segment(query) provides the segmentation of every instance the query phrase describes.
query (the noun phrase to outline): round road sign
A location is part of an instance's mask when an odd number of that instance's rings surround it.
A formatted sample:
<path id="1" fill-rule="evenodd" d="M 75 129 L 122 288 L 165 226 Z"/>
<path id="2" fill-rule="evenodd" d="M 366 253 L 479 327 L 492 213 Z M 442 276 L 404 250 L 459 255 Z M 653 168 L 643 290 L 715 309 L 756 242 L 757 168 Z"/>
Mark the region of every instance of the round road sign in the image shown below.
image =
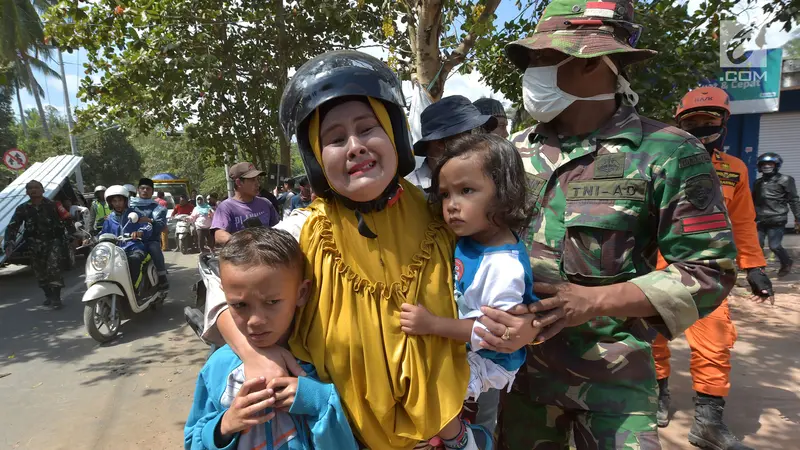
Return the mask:
<path id="1" fill-rule="evenodd" d="M 3 161 L 6 166 L 10 169 L 16 171 L 23 169 L 27 165 L 28 159 L 27 155 L 23 151 L 13 148 L 6 151 L 3 156 Z"/>

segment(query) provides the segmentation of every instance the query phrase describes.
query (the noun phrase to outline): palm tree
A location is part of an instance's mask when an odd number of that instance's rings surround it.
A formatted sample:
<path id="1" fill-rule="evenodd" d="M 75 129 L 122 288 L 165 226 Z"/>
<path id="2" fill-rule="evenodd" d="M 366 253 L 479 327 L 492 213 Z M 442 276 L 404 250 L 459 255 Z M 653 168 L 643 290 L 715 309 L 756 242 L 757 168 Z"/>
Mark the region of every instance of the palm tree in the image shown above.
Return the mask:
<path id="1" fill-rule="evenodd" d="M 19 96 L 21 86 L 32 93 L 36 102 L 42 124 L 44 136 L 49 139 L 51 136 L 41 99 L 45 92 L 33 74 L 33 68 L 47 76 L 51 76 L 60 79 L 60 75 L 39 58 L 40 53 L 44 58 L 50 58 L 50 49 L 45 43 L 44 31 L 38 11 L 43 11 L 51 5 L 50 0 L 0 0 L 0 57 L 13 62 L 15 69 L 15 77 L 14 84 L 17 92 L 20 115 L 24 122 L 24 117 Z"/>

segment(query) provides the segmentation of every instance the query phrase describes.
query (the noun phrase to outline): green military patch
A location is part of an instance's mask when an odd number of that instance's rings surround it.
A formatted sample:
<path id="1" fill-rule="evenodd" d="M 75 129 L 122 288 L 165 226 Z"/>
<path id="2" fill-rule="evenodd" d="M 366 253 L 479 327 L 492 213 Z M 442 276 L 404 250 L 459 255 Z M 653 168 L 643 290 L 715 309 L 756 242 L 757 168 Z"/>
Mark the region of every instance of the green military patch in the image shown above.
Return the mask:
<path id="1" fill-rule="evenodd" d="M 528 174 L 528 187 L 531 194 L 534 202 L 538 201 L 542 191 L 546 184 L 548 180 L 542 177 L 536 175 Z"/>
<path id="2" fill-rule="evenodd" d="M 647 184 L 646 180 L 640 179 L 622 179 L 618 180 L 600 180 L 578 181 L 568 183 L 566 197 L 568 201 L 583 200 L 619 200 L 624 199 L 644 201 L 645 197 Z"/>
<path id="3" fill-rule="evenodd" d="M 615 178 L 622 178 L 624 174 L 626 155 L 623 153 L 616 153 L 612 154 L 599 155 L 596 159 L 594 166 L 594 178 L 598 179 Z"/>
<path id="4" fill-rule="evenodd" d="M 702 163 L 711 162 L 711 156 L 707 153 L 700 153 L 685 157 L 679 159 L 679 167 L 681 169 Z"/>
<path id="5" fill-rule="evenodd" d="M 734 187 L 739 183 L 740 179 L 740 174 L 738 173 L 725 171 L 721 170 L 717 170 L 717 174 L 720 180 L 720 183 L 723 185 Z"/>
<path id="6" fill-rule="evenodd" d="M 687 179 L 685 187 L 685 194 L 688 201 L 699 210 L 705 210 L 711 203 L 714 198 L 713 191 L 714 188 L 712 179 L 710 174 L 698 174 Z"/>

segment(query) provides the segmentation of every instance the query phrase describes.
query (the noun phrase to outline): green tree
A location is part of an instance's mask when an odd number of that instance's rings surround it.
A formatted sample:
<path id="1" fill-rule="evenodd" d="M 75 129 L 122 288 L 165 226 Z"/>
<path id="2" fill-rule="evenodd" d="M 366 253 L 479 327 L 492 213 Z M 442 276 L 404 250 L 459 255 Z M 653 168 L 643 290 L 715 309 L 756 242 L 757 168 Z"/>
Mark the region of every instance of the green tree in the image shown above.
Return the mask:
<path id="1" fill-rule="evenodd" d="M 13 62 L 14 70 L 12 76 L 14 85 L 19 97 L 19 90 L 23 87 L 32 93 L 36 102 L 43 131 L 46 137 L 50 138 L 50 132 L 41 100 L 43 90 L 34 75 L 34 69 L 44 75 L 60 79 L 60 75 L 39 58 L 50 58 L 50 48 L 45 38 L 42 24 L 39 13 L 45 10 L 52 4 L 50 0 L 0 0 L 0 58 Z M 20 102 L 20 115 L 22 107 Z"/>
<path id="2" fill-rule="evenodd" d="M 199 186 L 204 178 L 207 157 L 199 146 L 191 141 L 186 135 L 168 136 L 153 131 L 147 134 L 140 134 L 131 140 L 133 145 L 140 154 L 142 161 L 142 173 L 148 177 L 160 173 L 173 173 L 180 177 L 189 179 L 192 186 Z"/>
<path id="3" fill-rule="evenodd" d="M 472 71 L 471 59 L 472 51 L 482 38 L 491 34 L 494 29 L 494 13 L 501 0 L 427 0 L 421 1 L 403 0 L 394 2 L 381 0 L 360 0 L 359 5 L 363 10 L 372 12 L 382 18 L 382 27 L 367 28 L 370 39 L 380 43 L 390 52 L 389 65 L 405 79 L 415 80 L 428 89 L 435 101 L 441 98 L 447 78 L 458 66 L 461 73 L 467 73 Z"/>
<path id="4" fill-rule="evenodd" d="M 124 133 L 117 129 L 101 129 L 99 130 L 87 130 L 78 137 L 80 144 L 81 154 L 84 158 L 82 167 L 82 171 L 86 186 L 133 183 L 141 177 L 141 169 L 142 161 L 140 155 L 129 141 Z"/>
<path id="5" fill-rule="evenodd" d="M 0 154 L 11 148 L 15 148 L 17 144 L 17 139 L 14 130 L 15 121 L 12 106 L 12 99 L 14 90 L 10 84 L 10 78 L 6 78 L 7 82 L 4 84 L 0 84 Z M 0 62 L 0 72 L 3 72 L 3 66 Z M 6 73 L 10 70 L 6 69 Z"/>
<path id="6" fill-rule="evenodd" d="M 644 31 L 637 47 L 655 49 L 660 53 L 648 62 L 631 66 L 626 69 L 631 80 L 633 89 L 640 94 L 639 109 L 643 114 L 656 119 L 671 121 L 675 106 L 683 94 L 702 80 L 715 78 L 718 70 L 718 42 L 713 30 L 719 30 L 719 16 L 726 11 L 705 9 L 692 12 L 688 11 L 688 4 L 680 5 L 654 0 L 636 3 L 636 21 L 644 26 Z M 524 120 L 521 96 L 521 75 L 506 58 L 503 49 L 506 44 L 533 33 L 539 16 L 548 2 L 538 0 L 527 2 L 516 19 L 505 23 L 505 27 L 477 45 L 476 66 L 483 81 L 495 90 L 501 92 L 519 108 L 517 123 Z M 731 9 L 732 3 L 723 5 Z"/>
<path id="7" fill-rule="evenodd" d="M 342 9 L 340 0 L 297 0 L 287 11 L 284 2 L 257 0 L 224 3 L 210 0 L 132 0 L 123 7 L 114 0 L 102 0 L 86 4 L 64 0 L 51 9 L 47 17 L 49 31 L 62 49 L 83 47 L 86 51 L 88 61 L 78 96 L 90 105 L 78 114 L 78 126 L 117 121 L 144 132 L 157 128 L 172 130 L 192 124 L 193 138 L 200 147 L 210 149 L 219 156 L 234 152 L 234 144 L 261 168 L 276 160 L 289 164 L 289 144 L 279 127 L 278 108 L 290 67 L 296 67 L 318 53 L 337 48 L 357 46 L 363 39 L 362 27 L 370 25 L 369 15 L 360 16 L 360 9 Z M 102 73 L 98 82 L 91 77 Z"/>
<path id="8" fill-rule="evenodd" d="M 227 179 L 225 173 L 224 167 L 220 166 L 206 168 L 203 175 L 203 179 L 199 186 L 198 191 L 205 194 L 215 193 L 222 197 L 227 196 Z"/>
<path id="9" fill-rule="evenodd" d="M 800 31 L 795 31 L 791 36 L 789 40 L 784 44 L 783 49 L 783 59 L 800 59 Z"/>

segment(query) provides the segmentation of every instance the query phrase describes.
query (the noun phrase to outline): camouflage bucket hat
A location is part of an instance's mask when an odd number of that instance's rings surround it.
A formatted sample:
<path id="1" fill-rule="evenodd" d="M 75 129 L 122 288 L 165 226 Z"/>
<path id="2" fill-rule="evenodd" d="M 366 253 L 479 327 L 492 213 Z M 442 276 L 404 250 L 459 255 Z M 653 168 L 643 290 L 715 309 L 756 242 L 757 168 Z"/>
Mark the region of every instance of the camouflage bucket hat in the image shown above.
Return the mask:
<path id="1" fill-rule="evenodd" d="M 579 58 L 591 58 L 605 55 L 618 54 L 623 65 L 629 64 L 645 60 L 657 54 L 654 50 L 635 48 L 643 28 L 633 22 L 634 8 L 633 0 L 594 1 L 568 0 L 553 0 L 546 8 L 536 27 L 534 33 L 526 38 L 508 44 L 505 48 L 507 56 L 516 67 L 523 71 L 529 66 L 529 50 L 552 49 Z"/>

